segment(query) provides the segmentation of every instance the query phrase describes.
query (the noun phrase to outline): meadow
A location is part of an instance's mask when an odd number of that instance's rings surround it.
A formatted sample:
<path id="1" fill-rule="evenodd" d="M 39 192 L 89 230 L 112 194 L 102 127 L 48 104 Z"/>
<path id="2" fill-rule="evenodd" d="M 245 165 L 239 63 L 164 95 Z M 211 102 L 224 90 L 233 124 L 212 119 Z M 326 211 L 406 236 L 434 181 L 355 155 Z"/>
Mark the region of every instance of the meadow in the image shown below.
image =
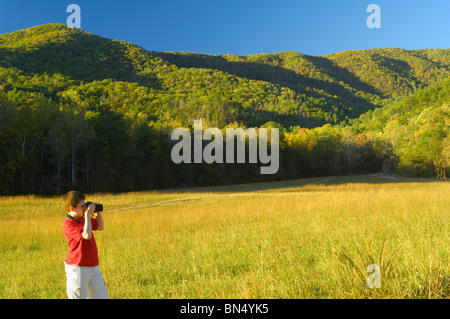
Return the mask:
<path id="1" fill-rule="evenodd" d="M 300 179 L 291 181 L 202 188 L 111 194 L 87 194 L 87 200 L 104 203 L 105 231 L 94 233 L 99 251 L 100 266 L 111 298 L 450 298 L 449 210 L 450 204 L 450 183 L 376 175 Z M 0 298 L 66 298 L 64 264 L 68 246 L 61 228 L 65 215 L 61 197 L 14 196 L 0 198 Z M 367 284 L 367 266 L 375 263 L 381 268 L 381 288 L 368 289 Z"/>

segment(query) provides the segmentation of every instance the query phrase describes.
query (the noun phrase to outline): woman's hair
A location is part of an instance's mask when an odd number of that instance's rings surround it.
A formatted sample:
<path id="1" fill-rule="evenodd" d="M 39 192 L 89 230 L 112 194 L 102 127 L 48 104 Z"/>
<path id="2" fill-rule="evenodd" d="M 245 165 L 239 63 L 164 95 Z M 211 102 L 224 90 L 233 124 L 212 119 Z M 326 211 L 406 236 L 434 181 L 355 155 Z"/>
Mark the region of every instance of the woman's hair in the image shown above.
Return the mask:
<path id="1" fill-rule="evenodd" d="M 64 203 L 64 209 L 65 207 L 66 211 L 70 211 L 70 206 L 76 207 L 81 201 L 86 199 L 85 195 L 83 193 L 76 191 L 70 191 L 64 195 L 63 199 Z"/>

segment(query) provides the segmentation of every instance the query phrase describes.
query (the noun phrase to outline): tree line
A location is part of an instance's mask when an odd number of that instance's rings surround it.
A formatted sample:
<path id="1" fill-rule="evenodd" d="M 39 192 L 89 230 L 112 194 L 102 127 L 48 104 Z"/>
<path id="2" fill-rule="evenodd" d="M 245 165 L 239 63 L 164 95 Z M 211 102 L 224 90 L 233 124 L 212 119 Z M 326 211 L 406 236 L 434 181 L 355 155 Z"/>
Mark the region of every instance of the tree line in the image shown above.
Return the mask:
<path id="1" fill-rule="evenodd" d="M 0 194 L 60 193 L 75 187 L 86 192 L 141 190 L 168 187 L 198 186 L 339 174 L 369 173 L 382 171 L 413 176 L 446 178 L 449 173 L 449 99 L 450 50 L 424 50 L 378 49 L 342 52 L 325 56 L 310 56 L 291 51 L 271 54 L 260 54 L 245 56 L 150 52 L 132 44 L 103 38 L 59 24 L 51 24 L 0 35 Z M 278 127 L 280 131 L 280 169 L 276 175 L 260 176 L 259 171 L 260 164 L 173 164 L 169 156 L 173 143 L 170 139 L 170 132 L 177 127 L 192 128 L 194 119 L 202 119 L 205 128 L 216 127 L 224 130 L 228 127 Z"/>
<path id="2" fill-rule="evenodd" d="M 184 126 L 192 130 L 192 124 L 169 118 L 155 120 L 145 112 L 129 112 L 105 106 L 110 102 L 91 104 L 88 96 L 80 97 L 76 90 L 70 89 L 58 92 L 55 99 L 40 93 L 29 93 L 23 90 L 0 91 L 0 190 L 1 194 L 59 194 L 73 188 L 89 192 L 116 192 L 173 187 L 217 185 L 304 177 L 381 172 L 396 173 L 412 176 L 445 178 L 449 175 L 450 143 L 450 108 L 447 102 L 450 95 L 450 81 L 446 80 L 390 105 L 364 115 L 353 121 L 336 125 L 327 124 L 313 128 L 294 126 L 287 128 L 273 120 L 265 123 L 259 127 L 277 127 L 280 131 L 280 169 L 275 175 L 259 175 L 260 164 L 175 164 L 171 161 L 170 152 L 175 142 L 170 139 L 171 130 Z M 220 128 L 224 131 L 228 127 L 248 127 L 235 121 Z M 214 125 L 204 117 L 204 129 Z"/>

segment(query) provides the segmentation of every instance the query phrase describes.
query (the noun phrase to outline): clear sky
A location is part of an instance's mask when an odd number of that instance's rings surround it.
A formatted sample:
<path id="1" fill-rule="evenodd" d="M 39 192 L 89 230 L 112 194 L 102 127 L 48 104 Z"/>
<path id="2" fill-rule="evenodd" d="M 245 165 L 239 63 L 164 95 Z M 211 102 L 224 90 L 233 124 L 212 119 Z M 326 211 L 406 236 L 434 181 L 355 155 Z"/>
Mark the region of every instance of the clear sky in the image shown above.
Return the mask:
<path id="1" fill-rule="evenodd" d="M 101 0 L 0 0 L 0 34 L 48 23 L 65 23 L 70 13 L 66 13 L 67 6 L 73 3 L 81 6 L 81 28 L 96 35 L 135 43 L 150 51 L 176 51 L 197 52 L 209 54 L 235 54 L 242 55 L 258 53 L 271 53 L 292 50 L 308 54 L 320 55 L 352 49 L 352 50 L 389 47 L 396 47 L 408 49 L 431 48 L 450 48 L 450 0 L 268 0 L 131 0 L 123 1 L 111 0 L 107 1 Z M 381 9 L 381 29 L 368 29 L 366 22 L 370 14 L 365 11 L 369 4 L 378 4 Z"/>

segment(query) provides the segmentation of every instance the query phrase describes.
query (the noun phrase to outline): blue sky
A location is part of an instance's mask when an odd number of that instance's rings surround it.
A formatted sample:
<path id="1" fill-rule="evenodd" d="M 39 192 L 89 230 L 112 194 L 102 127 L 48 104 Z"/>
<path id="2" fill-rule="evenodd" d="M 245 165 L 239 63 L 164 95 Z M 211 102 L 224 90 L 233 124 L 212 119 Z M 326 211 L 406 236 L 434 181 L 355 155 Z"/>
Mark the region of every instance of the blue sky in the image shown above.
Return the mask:
<path id="1" fill-rule="evenodd" d="M 70 1 L 58 0 L 28 0 L 24 1 L 0 0 L 0 34 L 47 23 L 65 23 L 69 14 L 65 10 L 70 3 L 78 4 L 81 8 L 81 26 L 83 30 L 105 37 L 131 42 L 141 46 L 150 51 L 176 51 L 197 52 L 209 54 L 235 54 L 242 55 L 258 53 L 269 53 L 293 50 L 308 54 L 320 55 L 352 49 L 353 50 L 389 47 L 398 47 L 408 49 L 431 48 L 450 48 L 450 0 L 316 0 L 312 1 L 300 0 L 207 0 L 116 1 L 74 0 Z M 366 12 L 367 5 L 374 3 L 381 7 L 381 29 L 369 29 L 366 24 L 367 17 L 371 14 Z"/>

